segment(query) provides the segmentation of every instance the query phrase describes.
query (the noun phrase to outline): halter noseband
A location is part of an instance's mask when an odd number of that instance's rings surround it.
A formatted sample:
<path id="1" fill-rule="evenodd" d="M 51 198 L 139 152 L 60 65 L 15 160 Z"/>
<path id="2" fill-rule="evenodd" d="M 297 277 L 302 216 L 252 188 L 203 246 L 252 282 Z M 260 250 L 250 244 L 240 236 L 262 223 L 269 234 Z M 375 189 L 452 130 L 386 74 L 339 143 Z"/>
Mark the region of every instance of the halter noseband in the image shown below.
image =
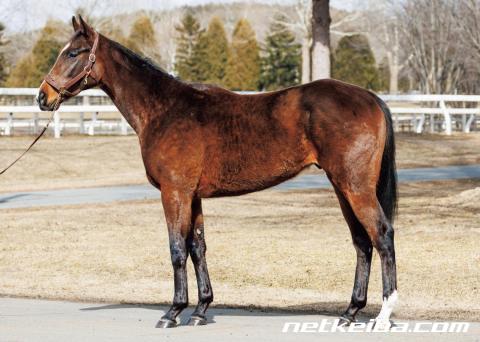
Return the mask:
<path id="1" fill-rule="evenodd" d="M 72 97 L 76 95 L 81 92 L 88 81 L 89 76 L 90 77 L 97 81 L 99 81 L 91 75 L 93 66 L 96 60 L 96 55 L 95 55 L 98 44 L 99 38 L 99 34 L 94 30 L 95 35 L 94 42 L 90 51 L 87 64 L 82 71 L 76 76 L 62 85 L 58 83 L 55 79 L 50 73 L 46 75 L 44 79 L 46 83 L 47 83 L 59 93 L 58 102 L 65 96 Z M 79 88 L 73 91 L 70 91 L 71 88 L 81 80 L 84 79 L 84 81 Z"/>

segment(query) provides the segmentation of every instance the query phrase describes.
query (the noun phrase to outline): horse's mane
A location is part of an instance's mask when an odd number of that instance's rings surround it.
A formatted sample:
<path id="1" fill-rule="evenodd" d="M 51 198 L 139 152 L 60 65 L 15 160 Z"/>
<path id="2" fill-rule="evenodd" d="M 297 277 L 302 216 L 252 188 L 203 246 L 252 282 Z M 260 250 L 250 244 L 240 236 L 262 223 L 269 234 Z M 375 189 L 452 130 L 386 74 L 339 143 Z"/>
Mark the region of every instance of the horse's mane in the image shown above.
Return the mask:
<path id="1" fill-rule="evenodd" d="M 122 54 L 128 61 L 131 64 L 146 71 L 147 73 L 151 75 L 170 78 L 180 83 L 196 90 L 209 93 L 216 92 L 223 92 L 232 93 L 226 89 L 215 84 L 202 83 L 196 82 L 188 82 L 183 80 L 178 77 L 171 74 L 157 64 L 151 59 L 147 57 L 143 57 L 130 49 L 119 43 L 113 40 L 109 39 L 112 45 L 119 50 Z"/>
<path id="2" fill-rule="evenodd" d="M 121 44 L 113 40 L 109 39 L 110 43 L 122 53 L 130 63 L 151 73 L 156 75 L 161 73 L 161 75 L 178 81 L 184 83 L 182 80 L 169 73 L 164 69 L 157 64 L 150 58 L 142 56 L 133 51 Z"/>

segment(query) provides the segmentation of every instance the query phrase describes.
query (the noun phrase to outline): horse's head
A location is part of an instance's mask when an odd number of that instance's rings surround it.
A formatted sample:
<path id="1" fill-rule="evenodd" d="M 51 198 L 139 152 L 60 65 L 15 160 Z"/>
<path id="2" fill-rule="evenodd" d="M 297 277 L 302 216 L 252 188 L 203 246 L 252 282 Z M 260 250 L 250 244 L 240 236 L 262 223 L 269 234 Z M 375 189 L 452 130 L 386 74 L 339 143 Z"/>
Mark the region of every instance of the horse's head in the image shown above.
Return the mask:
<path id="1" fill-rule="evenodd" d="M 54 65 L 50 71 L 45 77 L 39 89 L 37 101 L 41 110 L 56 110 L 62 101 L 76 95 L 83 90 L 94 87 L 99 84 L 103 71 L 102 61 L 98 57 L 98 46 L 99 34 L 83 20 L 81 15 L 78 20 L 72 16 L 72 21 L 74 33 L 70 40 L 60 52 Z"/>

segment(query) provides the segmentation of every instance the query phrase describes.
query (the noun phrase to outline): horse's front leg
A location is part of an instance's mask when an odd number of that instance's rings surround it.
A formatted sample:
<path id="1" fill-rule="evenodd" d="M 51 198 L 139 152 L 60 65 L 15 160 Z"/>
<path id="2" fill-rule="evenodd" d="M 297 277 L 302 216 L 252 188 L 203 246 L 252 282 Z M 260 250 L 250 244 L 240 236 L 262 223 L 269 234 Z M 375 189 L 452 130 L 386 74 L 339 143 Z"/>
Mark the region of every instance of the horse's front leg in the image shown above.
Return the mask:
<path id="1" fill-rule="evenodd" d="M 209 305 L 213 300 L 213 293 L 209 277 L 206 260 L 206 245 L 205 241 L 203 216 L 201 202 L 201 198 L 194 198 L 192 205 L 192 229 L 187 239 L 187 245 L 194 267 L 196 275 L 198 288 L 198 304 L 190 319 L 189 325 L 203 325 L 207 323 L 207 320 L 205 314 Z"/>
<path id="2" fill-rule="evenodd" d="M 186 241 L 191 229 L 192 211 L 192 194 L 183 192 L 179 190 L 162 189 L 162 202 L 165 214 L 169 236 L 170 250 L 174 276 L 174 291 L 173 303 L 168 311 L 157 324 L 157 327 L 164 328 L 175 327 L 177 324 L 176 319 L 182 310 L 188 306 L 188 287 L 187 280 L 186 263 L 188 256 L 187 245 Z"/>

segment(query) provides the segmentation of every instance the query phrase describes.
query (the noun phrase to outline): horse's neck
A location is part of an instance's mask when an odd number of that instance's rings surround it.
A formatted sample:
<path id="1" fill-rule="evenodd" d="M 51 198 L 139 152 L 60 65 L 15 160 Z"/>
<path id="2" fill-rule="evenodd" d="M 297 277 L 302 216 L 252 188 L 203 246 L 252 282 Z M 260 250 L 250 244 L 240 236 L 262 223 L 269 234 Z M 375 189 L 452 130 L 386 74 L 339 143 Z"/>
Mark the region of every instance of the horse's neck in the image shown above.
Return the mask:
<path id="1" fill-rule="evenodd" d="M 141 133 L 152 117 L 162 115 L 168 108 L 173 99 L 181 93 L 181 89 L 184 85 L 167 74 L 146 64 L 143 60 L 133 55 L 128 54 L 116 44 L 108 41 L 110 45 L 103 50 L 107 55 L 105 59 L 105 69 L 101 87 L 109 96 L 130 125 L 135 130 L 137 134 Z"/>

